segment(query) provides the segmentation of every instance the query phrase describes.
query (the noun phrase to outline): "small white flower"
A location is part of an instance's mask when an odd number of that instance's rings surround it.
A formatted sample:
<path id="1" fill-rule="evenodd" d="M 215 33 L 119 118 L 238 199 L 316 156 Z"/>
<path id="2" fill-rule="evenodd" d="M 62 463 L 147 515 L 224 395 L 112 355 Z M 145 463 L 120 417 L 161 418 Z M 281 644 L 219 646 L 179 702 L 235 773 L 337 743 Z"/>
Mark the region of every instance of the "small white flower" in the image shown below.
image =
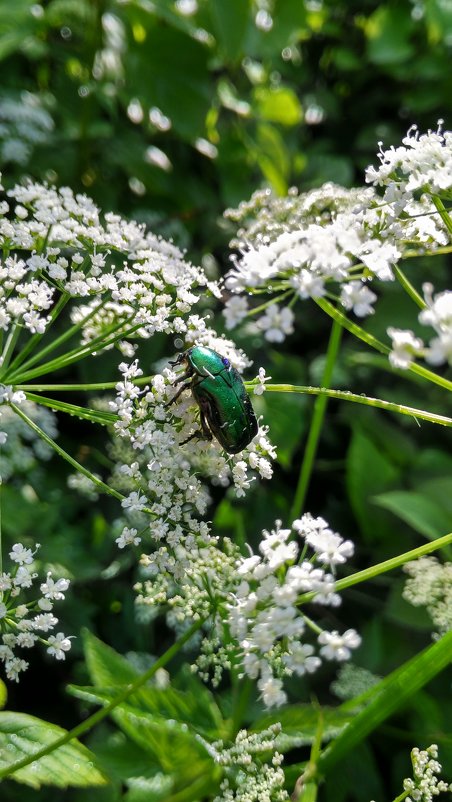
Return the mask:
<path id="1" fill-rule="evenodd" d="M 257 379 L 259 383 L 255 386 L 253 391 L 255 395 L 262 395 L 265 390 L 265 383 L 271 380 L 271 376 L 266 377 L 266 373 L 264 368 L 260 366 L 258 373 Z"/>
<path id="2" fill-rule="evenodd" d="M 291 309 L 287 307 L 280 309 L 279 304 L 271 304 L 264 315 L 256 322 L 258 326 L 264 333 L 265 338 L 270 342 L 275 342 L 280 343 L 284 341 L 285 337 L 293 332 L 294 315 Z"/>
<path id="3" fill-rule="evenodd" d="M 52 656 L 53 656 L 58 660 L 64 660 L 66 655 L 64 654 L 71 649 L 71 641 L 70 637 L 66 637 L 63 632 L 59 632 L 56 636 L 51 635 L 48 639 L 49 646 L 47 649 L 47 653 Z"/>
<path id="4" fill-rule="evenodd" d="M 318 641 L 321 645 L 320 653 L 325 659 L 342 661 L 347 660 L 351 657 L 351 650 L 360 646 L 361 639 L 357 632 L 352 629 L 348 629 L 341 635 L 336 631 L 329 632 L 325 630 L 318 637 Z"/>
<path id="5" fill-rule="evenodd" d="M 34 552 L 30 549 L 25 548 L 22 544 L 14 544 L 9 555 L 10 559 L 14 562 L 18 563 L 19 565 L 30 564 L 33 562 Z"/>
<path id="6" fill-rule="evenodd" d="M 377 297 L 367 286 L 360 281 L 353 281 L 348 283 L 344 283 L 341 288 L 341 295 L 340 300 L 345 309 L 351 310 L 359 317 L 364 317 L 374 313 L 374 309 L 371 305 L 376 301 Z"/>
<path id="7" fill-rule="evenodd" d="M 249 311 L 247 298 L 243 296 L 233 295 L 226 303 L 223 312 L 225 320 L 226 329 L 230 330 L 234 328 L 245 319 Z"/>
<path id="8" fill-rule="evenodd" d="M 392 341 L 392 349 L 389 355 L 389 360 L 393 367 L 401 369 L 407 369 L 412 362 L 415 356 L 420 352 L 423 347 L 423 343 L 421 339 L 416 337 L 412 331 L 408 330 L 402 330 L 391 327 L 386 330 Z"/>
<path id="9" fill-rule="evenodd" d="M 129 545 L 139 545 L 141 541 L 141 538 L 137 536 L 137 530 L 133 528 L 124 527 L 120 537 L 116 538 L 116 542 L 119 548 L 122 549 Z"/>

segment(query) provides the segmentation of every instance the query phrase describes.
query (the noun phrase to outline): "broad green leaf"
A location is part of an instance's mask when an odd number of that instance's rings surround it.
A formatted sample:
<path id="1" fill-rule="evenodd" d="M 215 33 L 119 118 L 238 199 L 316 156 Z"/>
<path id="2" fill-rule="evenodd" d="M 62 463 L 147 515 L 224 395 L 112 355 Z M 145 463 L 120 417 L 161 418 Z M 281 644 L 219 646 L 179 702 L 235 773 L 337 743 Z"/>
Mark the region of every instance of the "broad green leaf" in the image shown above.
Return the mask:
<path id="1" fill-rule="evenodd" d="M 173 130 L 182 138 L 191 142 L 198 137 L 205 134 L 205 120 L 213 93 L 213 87 L 209 79 L 207 64 L 208 51 L 206 47 L 178 30 L 157 24 L 142 26 L 142 35 L 125 53 L 125 73 L 127 77 L 127 90 L 140 100 L 145 109 L 155 106 L 170 118 Z"/>
<path id="2" fill-rule="evenodd" d="M 277 194 L 284 195 L 287 191 L 287 182 L 289 174 L 290 165 L 288 153 L 283 138 L 275 127 L 269 124 L 262 124 L 257 127 L 257 138 L 256 159 L 263 174 L 270 183 Z"/>
<path id="3" fill-rule="evenodd" d="M 301 105 L 294 91 L 288 88 L 259 87 L 255 91 L 255 102 L 258 116 L 269 122 L 273 122 L 288 126 L 293 126 L 298 124 L 301 120 L 303 115 Z"/>
<path id="4" fill-rule="evenodd" d="M 198 731 L 206 734 L 210 732 L 215 733 L 222 724 L 222 717 L 211 693 L 197 678 L 190 675 L 184 682 L 184 692 L 172 686 L 162 689 L 149 685 L 141 688 L 129 699 L 129 703 L 140 711 L 148 712 L 153 716 L 195 726 Z M 84 638 L 86 661 L 95 689 L 70 688 L 78 696 L 80 691 L 91 695 L 91 701 L 105 703 L 110 701 L 115 697 L 114 685 L 124 686 L 133 681 L 139 676 L 139 672 L 122 656 L 87 631 Z M 100 688 L 103 695 L 95 697 Z"/>
<path id="5" fill-rule="evenodd" d="M 139 705 L 143 698 L 137 699 L 138 693 L 129 702 L 118 705 L 112 712 L 112 717 L 127 737 L 149 756 L 149 769 L 153 771 L 162 771 L 167 775 L 173 775 L 175 788 L 198 782 L 203 778 L 214 778 L 216 773 L 213 761 L 198 738 L 199 729 L 190 727 L 189 723 L 178 720 L 162 710 L 162 714 L 140 709 Z M 95 690 L 73 687 L 69 690 L 75 695 L 87 701 L 104 704 L 110 702 L 115 696 L 114 690 Z"/>
<path id="6" fill-rule="evenodd" d="M 452 631 L 451 631 L 393 672 L 365 694 L 368 703 L 366 707 L 355 715 L 349 724 L 327 748 L 320 757 L 319 770 L 321 774 L 326 774 L 332 766 L 336 765 L 384 721 L 406 704 L 412 696 L 452 662 Z M 344 703 L 340 709 L 349 712 L 359 699 Z"/>
<path id="7" fill-rule="evenodd" d="M 380 449 L 360 428 L 355 428 L 347 456 L 347 472 L 346 476 L 348 493 L 355 515 L 364 534 L 370 539 L 374 539 L 386 531 L 387 516 L 383 517 L 372 502 L 376 492 L 385 490 L 396 483 L 400 472 Z"/>
<path id="8" fill-rule="evenodd" d="M 423 493 L 411 491 L 391 491 L 371 497 L 374 504 L 390 511 L 399 518 L 407 523 L 416 531 L 432 540 L 446 533 L 452 529 L 450 512 L 439 506 L 437 502 Z"/>
<path id="9" fill-rule="evenodd" d="M 139 673 L 127 660 L 106 644 L 94 636 L 90 631 L 86 630 L 83 634 L 84 647 L 87 666 L 91 679 L 96 687 L 105 687 L 117 685 L 124 685 L 134 680 L 138 677 Z"/>
<path id="10" fill-rule="evenodd" d="M 413 26 L 409 7 L 401 5 L 381 5 L 368 19 L 365 26 L 365 31 L 368 41 L 367 51 L 370 61 L 379 64 L 398 64 L 406 61 L 415 54 L 414 48 L 410 41 Z"/>
<path id="11" fill-rule="evenodd" d="M 228 0 L 228 3 L 223 0 L 211 0 L 208 7 L 211 15 L 212 31 L 218 43 L 220 50 L 224 55 L 224 59 L 226 63 L 233 63 L 240 59 L 243 53 L 243 46 L 248 26 L 251 21 L 250 15 L 251 5 L 250 0 Z"/>
<path id="12" fill-rule="evenodd" d="M 277 747 L 279 751 L 285 752 L 291 749 L 313 743 L 320 728 L 322 735 L 322 741 L 328 741 L 337 736 L 350 721 L 355 713 L 344 711 L 340 708 L 321 707 L 305 704 L 300 704 L 285 707 L 272 714 L 266 714 L 253 723 L 253 730 L 258 731 L 264 730 L 271 725 L 278 722 L 282 725 L 282 730 L 277 739 Z"/>
<path id="13" fill-rule="evenodd" d="M 94 755 L 85 747 L 75 739 L 10 774 L 8 770 L 25 757 L 31 757 L 44 747 L 49 746 L 65 734 L 65 730 L 50 723 L 26 714 L 2 711 L 0 715 L 0 777 L 6 776 L 37 789 L 44 785 L 52 785 L 64 788 L 72 786 L 85 787 L 101 785 L 107 781 L 94 764 Z"/>

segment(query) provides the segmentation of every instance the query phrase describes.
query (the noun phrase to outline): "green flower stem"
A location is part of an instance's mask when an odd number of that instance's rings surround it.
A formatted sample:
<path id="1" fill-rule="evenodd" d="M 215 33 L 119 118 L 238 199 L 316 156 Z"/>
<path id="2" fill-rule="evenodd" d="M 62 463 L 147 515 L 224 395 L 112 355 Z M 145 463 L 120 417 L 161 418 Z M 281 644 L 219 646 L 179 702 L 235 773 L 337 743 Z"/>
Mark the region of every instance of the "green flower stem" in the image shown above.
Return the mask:
<path id="1" fill-rule="evenodd" d="M 119 380 L 109 382 L 93 383 L 83 384 L 85 383 L 70 384 L 22 384 L 14 385 L 14 390 L 22 390 L 26 392 L 31 391 L 35 391 L 39 392 L 50 391 L 55 392 L 100 391 L 116 389 Z M 147 376 L 134 379 L 134 384 L 139 386 L 144 385 L 152 381 L 153 376 Z"/>
<path id="2" fill-rule="evenodd" d="M 445 668 L 450 665 L 452 652 L 452 630 L 401 666 L 373 687 L 373 695 L 366 707 L 358 712 L 351 718 L 350 722 L 331 743 L 327 745 L 318 762 L 318 771 L 320 776 L 327 776 L 330 770 L 337 765 L 372 732 L 396 711 L 404 707 L 408 700 Z"/>
<path id="3" fill-rule="evenodd" d="M 442 201 L 438 196 L 433 195 L 432 200 L 438 212 L 450 235 L 452 235 L 452 222 L 451 218 Z"/>
<path id="4" fill-rule="evenodd" d="M 335 591 L 339 592 L 362 582 L 368 581 L 382 574 L 400 567 L 407 563 L 445 547 L 452 543 L 452 533 L 445 535 L 412 550 L 401 554 L 344 578 L 338 580 L 335 584 Z M 309 603 L 316 596 L 314 591 L 300 595 L 297 599 L 297 604 Z"/>
<path id="5" fill-rule="evenodd" d="M 409 790 L 403 792 L 394 799 L 393 802 L 402 802 L 406 799 L 410 792 Z"/>
<path id="6" fill-rule="evenodd" d="M 300 517 L 303 507 L 312 473 L 325 416 L 328 399 L 327 394 L 319 394 L 316 399 L 310 425 L 297 485 L 290 515 L 290 521 Z M 322 387 L 328 388 L 330 384 L 341 341 L 342 328 L 338 321 L 333 321 L 322 379 Z"/>
<path id="7" fill-rule="evenodd" d="M 21 375 L 14 374 L 14 377 L 9 377 L 9 382 L 11 379 L 20 383 L 47 373 L 53 371 L 61 369 L 80 360 L 96 351 L 102 350 L 136 331 L 143 326 L 140 322 L 129 329 L 99 342 L 100 337 L 96 341 L 92 341 L 86 346 L 77 348 L 40 366 L 33 370 L 26 371 Z"/>
<path id="8" fill-rule="evenodd" d="M 278 385 L 274 384 L 265 384 L 265 392 L 284 392 L 305 394 L 312 395 L 323 395 L 341 400 L 360 404 L 402 414 L 410 417 L 449 427 L 452 427 L 452 418 L 440 415 L 423 410 L 363 395 L 352 393 L 348 391 L 341 391 L 332 389 L 307 386 L 302 386 L 283 384 Z M 256 386 L 256 384 L 246 383 L 244 384 L 250 388 Z"/>
<path id="9" fill-rule="evenodd" d="M 404 273 L 398 266 L 394 266 L 394 272 L 399 282 L 403 288 L 411 298 L 417 306 L 421 309 L 425 309 L 426 305 L 425 301 L 422 297 L 417 291 L 408 279 Z"/>
<path id="10" fill-rule="evenodd" d="M 41 360 L 45 356 L 60 346 L 78 332 L 102 307 L 107 300 L 103 298 L 102 302 L 93 309 L 82 319 L 77 323 L 73 325 L 58 337 L 53 339 L 50 343 L 30 359 L 23 363 L 22 354 L 27 351 L 29 344 L 25 346 L 23 350 L 16 358 L 10 367 L 10 371 L 11 375 L 16 376 L 18 366 L 22 365 L 22 370 L 28 369 Z M 67 302 L 70 296 L 61 296 L 60 301 L 64 300 L 63 307 Z M 45 335 L 46 331 L 43 335 L 38 335 L 41 340 Z M 32 342 L 33 338 L 29 341 Z"/>
<path id="11" fill-rule="evenodd" d="M 251 317 L 261 313 L 261 312 L 266 310 L 270 306 L 278 303 L 286 299 L 290 295 L 294 295 L 294 289 L 290 289 L 275 298 L 272 298 L 264 303 L 252 309 L 247 313 L 247 317 Z"/>
<path id="12" fill-rule="evenodd" d="M 69 295 L 61 295 L 50 315 L 50 320 L 47 328 L 45 332 L 41 334 L 36 333 L 27 342 L 11 363 L 9 367 L 9 373 L 13 373 L 21 364 L 23 364 L 27 357 L 43 339 L 50 326 L 56 319 L 66 305 L 69 299 Z M 52 347 L 56 347 L 57 340 L 53 340 Z M 29 361 L 33 364 L 33 359 Z"/>
<path id="13" fill-rule="evenodd" d="M 3 350 L 1 364 L 1 370 L 0 377 L 5 375 L 12 355 L 17 341 L 20 334 L 21 328 L 17 322 L 12 327 L 8 336 Z"/>
<path id="14" fill-rule="evenodd" d="M 233 699 L 233 706 L 231 723 L 229 735 L 230 740 L 234 741 L 245 719 L 251 692 L 253 685 L 249 677 L 245 676 L 237 682 L 234 688 Z"/>
<path id="15" fill-rule="evenodd" d="M 83 735 L 104 719 L 135 692 L 144 685 L 155 675 L 158 670 L 166 665 L 178 654 L 181 649 L 200 628 L 204 622 L 203 618 L 196 622 L 145 672 L 119 692 L 109 703 L 71 730 L 36 752 L 26 756 L 14 764 L 0 770 L 0 778 L 9 776 L 18 770 L 53 752 L 73 739 Z"/>
<path id="16" fill-rule="evenodd" d="M 384 354 L 389 355 L 391 349 L 382 343 L 359 326 L 351 321 L 336 307 L 324 298 L 315 298 L 314 301 L 331 317 L 341 323 L 342 326 L 370 346 Z M 452 392 L 452 382 L 415 363 L 411 363 L 407 369 L 408 370 Z"/>
<path id="17" fill-rule="evenodd" d="M 41 405 L 48 407 L 56 411 L 60 411 L 80 418 L 89 420 L 94 423 L 98 423 L 102 425 L 111 425 L 120 418 L 117 414 L 105 411 L 88 408 L 48 398 L 39 394 L 28 392 L 26 394 L 27 399 Z"/>
<path id="18" fill-rule="evenodd" d="M 93 474 L 86 468 L 78 462 L 69 454 L 63 449 L 51 438 L 33 421 L 24 413 L 18 405 L 11 403 L 10 406 L 23 421 L 45 442 L 60 456 L 64 459 L 76 470 L 91 480 L 91 482 L 102 490 L 120 501 L 124 500 L 125 496 L 113 488 L 109 486 Z"/>

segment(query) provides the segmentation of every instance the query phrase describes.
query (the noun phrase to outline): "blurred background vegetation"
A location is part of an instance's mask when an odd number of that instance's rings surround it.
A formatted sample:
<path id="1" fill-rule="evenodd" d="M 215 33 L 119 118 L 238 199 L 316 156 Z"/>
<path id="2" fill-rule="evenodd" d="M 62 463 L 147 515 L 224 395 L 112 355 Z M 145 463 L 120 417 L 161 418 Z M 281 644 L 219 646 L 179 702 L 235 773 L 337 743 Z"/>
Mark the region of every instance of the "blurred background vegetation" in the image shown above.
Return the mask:
<path id="1" fill-rule="evenodd" d="M 94 0 L 0 0 L 0 167 L 6 189 L 25 176 L 86 192 L 102 207 L 139 220 L 187 250 L 188 256 L 218 277 L 228 269 L 228 243 L 234 231 L 221 215 L 263 185 L 283 196 L 293 184 L 303 191 L 331 180 L 345 186 L 362 185 L 364 166 L 376 160 L 377 142 L 398 144 L 410 125 L 435 129 L 439 118 L 451 125 L 452 3 L 448 0 L 404 0 L 389 2 L 330 0 Z M 306 507 L 358 544 L 354 568 L 365 567 L 449 531 L 452 512 L 452 457 L 444 432 L 378 411 L 330 403 Z M 73 576 L 73 591 L 65 605 L 64 631 L 78 633 L 84 625 L 138 663 L 143 654 L 158 652 L 171 637 L 161 621 L 137 621 L 133 603 L 134 558 L 118 553 L 110 528 L 117 511 L 108 498 L 88 503 L 67 486 L 66 466 L 28 450 L 20 432 L 10 461 L 12 477 L 3 491 L 3 521 L 8 542 L 40 541 L 42 564 Z M 452 716 L 449 683 L 442 676 L 354 754 L 322 790 L 324 801 L 390 799 L 400 791 L 401 777 L 409 775 L 408 756 L 411 746 L 438 742 L 445 767 L 452 773 L 451 741 L 444 736 Z M 278 517 L 288 521 L 312 406 L 312 400 L 267 394 L 256 402 L 278 447 L 278 469 L 270 486 L 258 487 L 240 504 L 222 489 L 213 488 L 215 531 L 255 544 L 261 531 Z M 345 595 L 342 620 L 361 631 L 364 642 L 355 662 L 383 676 L 431 641 L 429 619 L 401 599 L 402 577 L 388 576 Z M 278 382 L 320 384 L 331 322 L 306 302 L 297 309 L 297 329 L 282 349 L 239 338 L 239 345 Z M 348 336 L 344 338 L 332 385 L 449 414 L 441 391 L 399 376 Z M 34 653 L 30 670 L 10 693 L 9 706 L 70 727 L 79 720 L 80 708 L 63 693 L 66 681 L 86 682 L 79 639 L 67 664 L 50 664 Z M 111 457 L 105 431 L 62 417 L 58 421 L 62 446 L 97 472 L 108 475 Z M 368 329 L 384 339 L 387 325 L 416 327 L 413 306 L 388 286 Z M 447 257 L 433 261 L 411 260 L 410 278 L 419 290 L 426 279 L 440 289 L 448 285 Z M 330 686 L 334 674 L 326 670 L 311 683 L 294 683 L 292 700 L 335 702 Z M 120 355 L 111 351 L 77 378 L 97 381 L 115 379 Z M 140 352 L 151 373 L 159 359 L 171 357 L 175 346 L 159 337 Z M 7 800 L 57 800 L 62 791 L 31 792 L 11 783 L 4 786 Z M 70 799 L 120 799 L 121 789 L 69 793 Z M 214 326 L 222 331 L 222 317 L 217 316 Z M 107 737 L 109 724 L 96 737 Z"/>

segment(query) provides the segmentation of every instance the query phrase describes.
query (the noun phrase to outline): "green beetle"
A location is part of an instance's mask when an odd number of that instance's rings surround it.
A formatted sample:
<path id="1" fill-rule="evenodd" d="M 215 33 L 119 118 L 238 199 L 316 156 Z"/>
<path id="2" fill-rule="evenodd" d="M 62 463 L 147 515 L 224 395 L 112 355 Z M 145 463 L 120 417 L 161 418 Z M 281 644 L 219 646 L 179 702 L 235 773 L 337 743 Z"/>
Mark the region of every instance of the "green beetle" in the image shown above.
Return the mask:
<path id="1" fill-rule="evenodd" d="M 167 406 L 174 402 L 186 388 L 191 390 L 200 410 L 200 419 L 202 434 L 209 441 L 214 435 L 224 450 L 232 454 L 242 451 L 251 441 L 258 432 L 258 425 L 254 411 L 240 375 L 227 358 L 223 357 L 211 348 L 195 345 L 177 357 L 175 361 L 169 363 L 173 366 L 184 364 L 186 370 L 173 384 L 184 382 Z M 201 432 L 195 432 L 189 439 L 201 434 Z"/>

